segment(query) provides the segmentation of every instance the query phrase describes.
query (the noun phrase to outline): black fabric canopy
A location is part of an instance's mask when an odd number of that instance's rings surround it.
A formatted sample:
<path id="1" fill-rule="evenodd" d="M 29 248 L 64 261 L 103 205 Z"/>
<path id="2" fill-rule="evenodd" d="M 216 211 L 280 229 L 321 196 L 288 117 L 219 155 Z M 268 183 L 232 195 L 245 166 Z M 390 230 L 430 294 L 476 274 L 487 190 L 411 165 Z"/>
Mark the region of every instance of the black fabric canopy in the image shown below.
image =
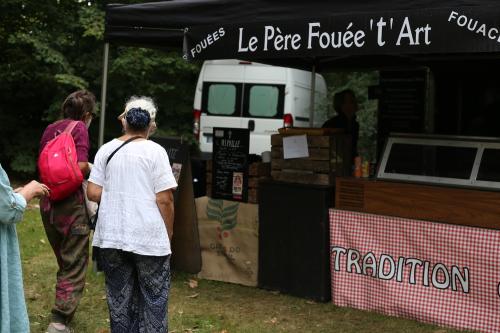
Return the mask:
<path id="1" fill-rule="evenodd" d="M 183 47 L 185 58 L 189 60 L 236 58 L 310 69 L 311 64 L 318 66 L 385 63 L 392 64 L 449 59 L 462 59 L 492 57 L 498 58 L 500 51 L 500 5 L 497 1 L 477 0 L 394 0 L 386 1 L 364 0 L 320 1 L 208 0 L 175 0 L 130 5 L 110 4 L 106 10 L 105 40 L 112 43 L 169 49 Z"/>

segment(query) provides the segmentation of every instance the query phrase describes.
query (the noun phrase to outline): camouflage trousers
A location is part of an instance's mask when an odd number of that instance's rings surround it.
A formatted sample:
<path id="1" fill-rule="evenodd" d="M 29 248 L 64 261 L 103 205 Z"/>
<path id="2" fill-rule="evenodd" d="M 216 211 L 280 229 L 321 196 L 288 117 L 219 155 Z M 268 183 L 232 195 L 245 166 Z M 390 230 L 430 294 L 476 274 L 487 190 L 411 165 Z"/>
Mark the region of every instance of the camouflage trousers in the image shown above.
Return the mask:
<path id="1" fill-rule="evenodd" d="M 82 191 L 79 190 L 62 201 L 52 202 L 46 199 L 42 199 L 40 203 L 40 208 L 42 219 L 48 240 L 49 240 L 58 263 L 58 269 L 55 290 L 56 288 L 55 303 L 52 311 L 52 321 L 65 324 L 69 323 L 73 317 L 83 293 L 89 254 L 89 238 L 90 230 L 88 224 L 88 217 Z"/>

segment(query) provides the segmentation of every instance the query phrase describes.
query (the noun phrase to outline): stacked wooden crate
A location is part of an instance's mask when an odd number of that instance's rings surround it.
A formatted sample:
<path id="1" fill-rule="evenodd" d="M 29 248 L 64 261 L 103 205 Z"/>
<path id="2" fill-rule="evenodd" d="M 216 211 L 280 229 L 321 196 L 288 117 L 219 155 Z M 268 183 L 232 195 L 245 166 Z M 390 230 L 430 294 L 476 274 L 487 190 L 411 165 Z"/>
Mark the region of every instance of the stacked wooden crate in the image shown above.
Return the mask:
<path id="1" fill-rule="evenodd" d="M 250 164 L 248 173 L 249 177 L 248 184 L 249 189 L 248 190 L 248 203 L 258 203 L 259 185 L 259 181 L 266 178 L 269 178 L 271 173 L 271 163 L 257 162 Z"/>
<path id="2" fill-rule="evenodd" d="M 307 135 L 307 141 L 309 157 L 302 158 L 284 159 L 283 144 L 283 138 L 289 134 L 276 134 L 271 137 L 272 148 L 271 175 L 274 180 L 295 183 L 322 185 L 335 185 L 335 176 L 349 176 L 351 173 L 351 140 L 349 135 L 339 134 L 328 135 Z M 298 135 L 301 133 L 295 133 L 292 135 Z"/>
<path id="3" fill-rule="evenodd" d="M 259 181 L 265 178 L 269 178 L 271 173 L 271 163 L 256 162 L 249 164 L 248 177 L 248 203 L 258 203 L 258 195 Z M 207 169 L 206 178 L 206 192 L 207 196 L 211 197 L 212 193 L 212 162 L 210 159 L 207 163 L 206 171 Z"/>

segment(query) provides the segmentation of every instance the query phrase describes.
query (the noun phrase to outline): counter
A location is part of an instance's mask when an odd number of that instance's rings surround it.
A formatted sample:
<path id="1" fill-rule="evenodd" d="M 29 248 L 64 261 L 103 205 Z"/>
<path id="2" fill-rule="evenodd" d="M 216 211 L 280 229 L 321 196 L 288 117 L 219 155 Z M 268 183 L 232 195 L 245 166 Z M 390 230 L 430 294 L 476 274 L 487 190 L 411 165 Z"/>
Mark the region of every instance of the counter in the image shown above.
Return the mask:
<path id="1" fill-rule="evenodd" d="M 363 179 L 337 178 L 335 209 L 330 209 L 330 238 L 332 301 L 339 306 L 348 306 L 450 327 L 491 333 L 500 331 L 500 237 L 500 193 L 492 190 L 486 191 L 430 185 Z"/>

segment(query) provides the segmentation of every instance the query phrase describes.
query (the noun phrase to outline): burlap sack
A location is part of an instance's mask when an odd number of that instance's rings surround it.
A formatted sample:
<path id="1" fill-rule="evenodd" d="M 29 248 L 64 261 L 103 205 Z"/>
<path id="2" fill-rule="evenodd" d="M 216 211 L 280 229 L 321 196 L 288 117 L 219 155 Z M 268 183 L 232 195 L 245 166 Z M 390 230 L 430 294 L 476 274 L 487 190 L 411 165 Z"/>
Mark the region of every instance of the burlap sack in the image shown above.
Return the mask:
<path id="1" fill-rule="evenodd" d="M 258 205 L 202 197 L 196 199 L 196 204 L 202 259 L 202 268 L 198 276 L 201 278 L 236 283 L 249 286 L 257 286 L 258 260 Z"/>

